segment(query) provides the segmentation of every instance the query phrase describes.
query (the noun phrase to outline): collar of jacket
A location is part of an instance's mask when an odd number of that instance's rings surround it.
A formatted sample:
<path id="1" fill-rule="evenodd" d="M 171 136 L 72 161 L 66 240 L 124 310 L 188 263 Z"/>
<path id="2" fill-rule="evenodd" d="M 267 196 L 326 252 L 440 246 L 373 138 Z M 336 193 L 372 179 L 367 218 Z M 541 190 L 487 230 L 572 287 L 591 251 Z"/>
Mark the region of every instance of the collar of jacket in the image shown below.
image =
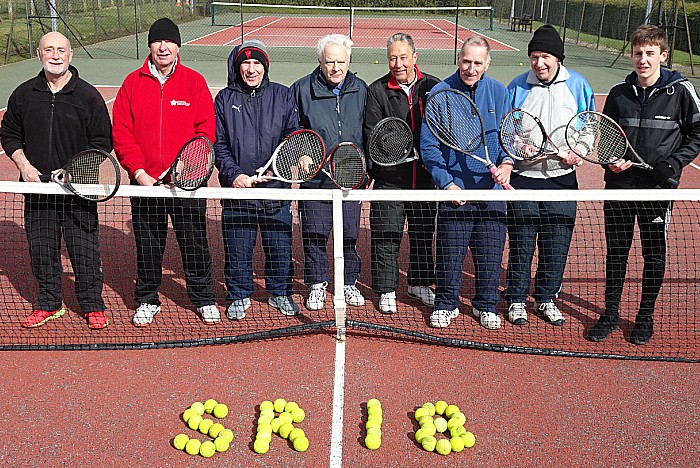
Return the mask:
<path id="1" fill-rule="evenodd" d="M 388 88 L 391 89 L 397 89 L 395 90 L 402 89 L 400 85 L 396 80 L 393 74 L 390 73 L 389 81 L 388 84 Z M 423 79 L 424 75 L 422 73 L 419 69 L 417 65 L 415 65 L 414 68 L 416 73 L 416 77 L 415 78 L 414 83 L 416 83 L 422 79 Z"/>
<path id="2" fill-rule="evenodd" d="M 336 97 L 331 88 L 329 88 L 329 84 L 322 72 L 319 65 L 312 73 L 313 78 L 312 81 L 312 89 L 315 97 Z M 354 73 L 348 70 L 341 89 L 340 94 L 341 96 L 347 92 L 357 91 Z"/>
<path id="3" fill-rule="evenodd" d="M 68 82 L 58 93 L 64 94 L 73 92 L 77 84 L 78 76 L 78 70 L 70 64 L 68 69 L 71 73 L 71 77 Z M 37 76 L 37 78 L 34 84 L 34 89 L 41 91 L 50 91 L 44 70 L 42 69 Z"/>

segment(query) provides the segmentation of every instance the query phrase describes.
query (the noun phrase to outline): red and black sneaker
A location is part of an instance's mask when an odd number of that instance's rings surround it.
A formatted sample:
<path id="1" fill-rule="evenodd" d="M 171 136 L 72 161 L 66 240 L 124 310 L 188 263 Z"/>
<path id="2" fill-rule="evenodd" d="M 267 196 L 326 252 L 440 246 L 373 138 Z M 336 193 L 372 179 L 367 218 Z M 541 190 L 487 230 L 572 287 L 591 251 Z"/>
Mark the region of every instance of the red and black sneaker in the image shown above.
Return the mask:
<path id="1" fill-rule="evenodd" d="M 65 308 L 61 307 L 60 309 L 52 311 L 39 310 L 39 309 L 33 311 L 21 324 L 22 327 L 29 328 L 39 327 L 40 326 L 51 320 L 59 318 L 65 314 Z"/>
<path id="2" fill-rule="evenodd" d="M 107 316 L 104 311 L 94 311 L 96 312 L 91 312 L 84 314 L 87 319 L 89 328 L 92 329 L 101 329 L 107 327 L 109 323 L 109 320 Z"/>

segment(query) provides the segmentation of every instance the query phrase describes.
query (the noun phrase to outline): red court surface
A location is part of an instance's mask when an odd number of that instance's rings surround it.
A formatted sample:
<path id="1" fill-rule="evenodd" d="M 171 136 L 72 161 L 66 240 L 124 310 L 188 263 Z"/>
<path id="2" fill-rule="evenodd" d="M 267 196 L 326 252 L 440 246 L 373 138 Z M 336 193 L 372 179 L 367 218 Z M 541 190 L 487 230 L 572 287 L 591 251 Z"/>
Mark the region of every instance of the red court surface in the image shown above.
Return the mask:
<path id="1" fill-rule="evenodd" d="M 386 48 L 386 24 L 391 23 L 393 29 L 410 31 L 414 40 L 427 50 L 455 50 L 455 28 L 454 23 L 443 19 L 355 18 L 352 37 L 353 47 L 364 48 Z M 269 47 L 314 47 L 320 37 L 348 29 L 348 18 L 279 17 L 269 16 L 262 16 L 244 23 L 244 38 L 254 38 L 262 40 Z M 226 46 L 241 43 L 241 26 L 235 26 L 186 42 L 187 45 L 204 46 Z M 517 49 L 484 35 L 460 26 L 457 32 L 459 43 L 475 33 L 487 38 L 493 51 L 513 51 Z"/>

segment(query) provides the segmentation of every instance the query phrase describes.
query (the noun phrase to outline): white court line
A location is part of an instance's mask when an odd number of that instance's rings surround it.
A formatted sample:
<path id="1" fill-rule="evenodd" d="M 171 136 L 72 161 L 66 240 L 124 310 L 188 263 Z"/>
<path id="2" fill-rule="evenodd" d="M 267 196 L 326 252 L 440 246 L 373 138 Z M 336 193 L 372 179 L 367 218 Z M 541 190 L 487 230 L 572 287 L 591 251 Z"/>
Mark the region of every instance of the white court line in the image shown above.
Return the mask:
<path id="1" fill-rule="evenodd" d="M 494 39 L 490 37 L 472 30 L 468 28 L 458 25 L 458 27 L 465 31 L 467 31 L 485 38 L 492 44 L 497 43 L 509 48 L 513 50 L 510 51 L 519 51 L 519 49 L 515 48 L 510 45 L 500 41 Z M 435 24 L 427 20 L 421 20 L 426 23 L 432 27 L 453 39 L 455 39 L 455 35 L 446 31 Z"/>
<path id="2" fill-rule="evenodd" d="M 218 44 L 193 44 L 191 43 L 205 38 L 234 28 L 239 29 L 241 25 L 228 26 L 224 29 L 213 32 L 196 38 L 191 40 L 184 43 L 186 45 L 196 45 L 194 46 L 203 45 L 220 45 Z M 260 16 L 244 22 L 243 25 L 250 22 L 255 21 L 263 16 Z M 237 39 L 241 38 L 239 36 Z"/>
<path id="3" fill-rule="evenodd" d="M 245 36 L 249 36 L 260 30 L 270 26 L 275 23 L 280 21 L 286 17 L 280 17 L 260 27 L 248 32 L 244 33 L 244 34 L 243 38 L 237 38 L 224 44 L 225 45 L 230 45 L 234 42 L 239 39 L 244 40 Z"/>
<path id="4" fill-rule="evenodd" d="M 345 370 L 345 340 L 337 340 L 336 343 L 333 401 L 332 427 L 330 453 L 330 461 L 329 466 L 332 468 L 338 468 L 342 467 L 343 430 L 344 414 L 344 392 Z"/>

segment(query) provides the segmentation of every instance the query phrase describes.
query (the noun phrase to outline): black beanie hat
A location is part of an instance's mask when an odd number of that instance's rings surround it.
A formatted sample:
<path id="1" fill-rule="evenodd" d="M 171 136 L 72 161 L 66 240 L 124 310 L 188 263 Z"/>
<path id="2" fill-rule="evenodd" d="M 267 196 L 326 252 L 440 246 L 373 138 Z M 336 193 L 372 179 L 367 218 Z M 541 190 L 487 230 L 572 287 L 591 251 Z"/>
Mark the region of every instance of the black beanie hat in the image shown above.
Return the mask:
<path id="1" fill-rule="evenodd" d="M 528 57 L 534 51 L 539 51 L 548 53 L 556 57 L 561 61 L 563 61 L 565 57 L 564 52 L 564 44 L 557 30 L 552 25 L 543 25 L 535 31 L 531 40 L 528 45 Z"/>
<path id="2" fill-rule="evenodd" d="M 174 43 L 179 47 L 181 46 L 181 36 L 177 25 L 173 21 L 168 18 L 162 18 L 155 21 L 150 27 L 148 37 L 148 45 L 157 40 L 168 40 Z"/>
<path id="3" fill-rule="evenodd" d="M 240 70 L 240 66 L 245 60 L 256 59 L 263 65 L 265 72 L 269 72 L 269 58 L 266 52 L 265 46 L 261 41 L 255 40 L 251 40 L 243 43 L 240 48 L 234 60 L 234 68 L 237 74 Z"/>

